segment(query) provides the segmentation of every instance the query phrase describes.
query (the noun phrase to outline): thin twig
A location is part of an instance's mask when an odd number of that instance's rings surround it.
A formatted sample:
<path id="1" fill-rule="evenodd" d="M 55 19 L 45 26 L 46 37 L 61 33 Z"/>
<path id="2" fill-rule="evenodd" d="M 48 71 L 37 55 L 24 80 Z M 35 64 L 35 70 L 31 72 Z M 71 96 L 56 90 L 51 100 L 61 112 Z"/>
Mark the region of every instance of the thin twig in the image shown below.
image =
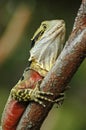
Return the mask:
<path id="1" fill-rule="evenodd" d="M 55 99 L 60 93 L 64 91 L 67 85 L 70 81 L 74 74 L 77 70 L 80 65 L 84 59 L 86 55 L 86 0 L 83 0 L 80 8 L 77 15 L 74 25 L 73 30 L 62 52 L 58 58 L 55 64 L 51 70 L 48 74 L 44 79 L 40 87 L 42 91 L 49 91 L 54 93 L 54 95 L 53 99 Z M 44 102 L 46 103 L 46 108 L 43 108 L 41 105 L 34 103 L 29 104 L 26 110 L 21 119 L 17 128 L 17 130 L 39 130 L 43 122 L 53 105 L 52 103 L 48 103 Z"/>

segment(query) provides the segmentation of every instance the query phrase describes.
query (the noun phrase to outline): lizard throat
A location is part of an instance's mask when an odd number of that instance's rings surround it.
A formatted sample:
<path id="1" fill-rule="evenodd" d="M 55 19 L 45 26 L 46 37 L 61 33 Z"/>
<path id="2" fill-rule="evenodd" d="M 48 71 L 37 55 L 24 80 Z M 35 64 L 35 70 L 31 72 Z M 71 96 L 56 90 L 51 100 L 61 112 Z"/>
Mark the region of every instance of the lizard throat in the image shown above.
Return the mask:
<path id="1" fill-rule="evenodd" d="M 30 60 L 31 62 L 31 68 L 37 71 L 43 75 L 41 76 L 45 76 L 47 72 L 49 72 L 51 68 L 54 64 L 63 47 L 63 39 L 61 39 L 60 34 L 58 37 L 54 37 L 50 39 L 47 38 L 46 42 L 43 38 L 43 42 L 41 39 L 39 43 L 35 44 L 35 46 L 31 49 L 30 54 L 29 62 Z"/>
<path id="2" fill-rule="evenodd" d="M 38 72 L 41 76 L 45 77 L 48 71 L 40 67 L 36 62 L 32 62 L 30 66 L 30 69 L 32 69 Z"/>

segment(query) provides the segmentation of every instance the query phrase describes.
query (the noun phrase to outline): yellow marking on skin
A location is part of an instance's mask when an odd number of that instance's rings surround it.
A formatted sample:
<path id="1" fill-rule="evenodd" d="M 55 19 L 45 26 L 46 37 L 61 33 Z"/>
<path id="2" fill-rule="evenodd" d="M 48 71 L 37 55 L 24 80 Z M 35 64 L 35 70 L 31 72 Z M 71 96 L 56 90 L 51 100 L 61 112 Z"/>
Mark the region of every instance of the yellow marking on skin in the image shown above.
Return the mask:
<path id="1" fill-rule="evenodd" d="M 52 100 L 49 98 L 45 97 L 45 95 L 49 95 L 53 96 L 53 93 L 49 92 L 44 92 L 39 90 L 39 86 L 38 85 L 40 84 L 37 84 L 35 88 L 36 89 L 30 89 L 20 90 L 12 89 L 11 93 L 12 92 L 11 94 L 13 99 L 18 100 L 20 102 L 24 101 L 25 102 L 30 101 L 34 101 L 38 103 L 44 107 L 47 106 L 43 103 L 44 102 L 40 100 L 43 100 L 48 101 L 54 103 L 58 103 L 59 105 L 59 102 L 64 100 L 64 93 L 62 93 L 58 96 L 63 96 L 56 99 L 57 100 Z"/>

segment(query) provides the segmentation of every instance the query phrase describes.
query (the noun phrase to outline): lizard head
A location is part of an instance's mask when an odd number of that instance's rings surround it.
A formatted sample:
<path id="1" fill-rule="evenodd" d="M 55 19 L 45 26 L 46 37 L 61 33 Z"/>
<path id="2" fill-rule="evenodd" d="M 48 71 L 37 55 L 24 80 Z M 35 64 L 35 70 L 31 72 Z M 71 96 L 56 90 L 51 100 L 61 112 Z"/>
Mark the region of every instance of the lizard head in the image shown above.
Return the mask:
<path id="1" fill-rule="evenodd" d="M 32 40 L 32 44 L 34 44 L 34 45 L 30 51 L 30 56 L 29 61 L 31 61 L 34 66 L 38 66 L 40 69 L 40 70 L 42 69 L 46 71 L 47 72 L 49 71 L 55 62 L 57 58 L 63 47 L 63 45 L 65 38 L 65 24 L 64 20 L 53 20 L 49 21 L 46 21 L 42 22 L 40 26 L 35 33 L 32 39 L 30 40 Z"/>

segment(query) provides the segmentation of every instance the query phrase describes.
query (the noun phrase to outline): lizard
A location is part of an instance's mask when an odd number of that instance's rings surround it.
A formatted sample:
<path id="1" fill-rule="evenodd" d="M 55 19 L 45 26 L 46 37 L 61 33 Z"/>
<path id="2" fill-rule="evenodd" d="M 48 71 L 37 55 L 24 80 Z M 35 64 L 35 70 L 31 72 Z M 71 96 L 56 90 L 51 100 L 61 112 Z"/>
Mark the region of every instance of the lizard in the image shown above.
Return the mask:
<path id="1" fill-rule="evenodd" d="M 43 100 L 45 100 L 53 103 L 57 102 L 58 103 L 61 99 L 62 101 L 62 97 L 60 97 L 54 101 L 47 97 L 49 95 L 53 96 L 53 93 L 49 92 L 40 91 L 40 84 L 44 78 L 50 70 L 54 64 L 55 62 L 62 50 L 64 45 L 65 35 L 65 31 L 66 31 L 65 27 L 65 23 L 64 20 L 60 19 L 62 20 L 53 20 L 43 21 L 40 26 L 35 33 L 32 38 L 32 47 L 30 51 L 29 64 L 29 66 L 25 69 L 23 74 L 19 81 L 18 82 L 11 90 L 10 95 L 7 102 L 3 112 L 1 121 L 2 127 L 3 130 L 16 130 L 17 125 L 19 121 L 29 102 L 35 102 L 43 106 L 43 107 L 47 107 L 46 106 L 43 102 Z"/>

